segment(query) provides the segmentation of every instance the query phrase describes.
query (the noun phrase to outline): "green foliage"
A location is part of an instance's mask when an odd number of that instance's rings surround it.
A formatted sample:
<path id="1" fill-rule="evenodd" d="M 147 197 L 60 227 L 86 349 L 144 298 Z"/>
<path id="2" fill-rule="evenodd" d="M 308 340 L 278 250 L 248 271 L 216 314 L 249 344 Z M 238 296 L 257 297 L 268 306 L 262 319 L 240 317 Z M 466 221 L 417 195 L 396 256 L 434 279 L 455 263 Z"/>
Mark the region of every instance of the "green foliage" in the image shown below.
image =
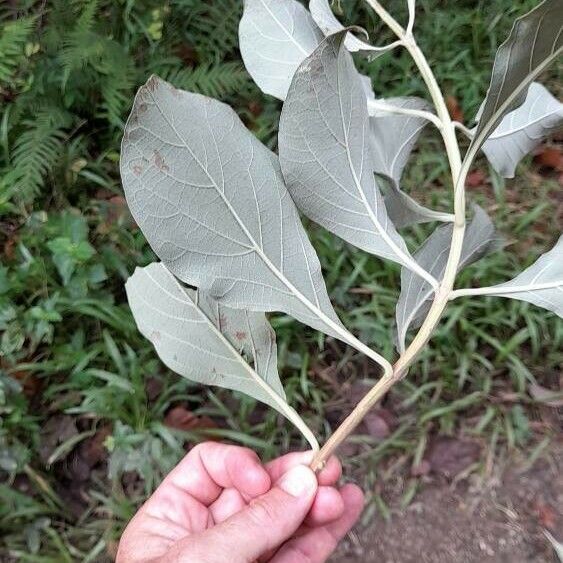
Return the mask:
<path id="1" fill-rule="evenodd" d="M 34 26 L 34 19 L 28 17 L 14 21 L 10 21 L 0 24 L 0 86 L 9 86 L 10 81 L 13 79 L 20 64 L 25 57 L 25 48 Z"/>
<path id="2" fill-rule="evenodd" d="M 21 209 L 27 209 L 34 199 L 48 196 L 59 188 L 68 196 L 68 188 L 84 189 L 93 175 L 107 188 L 115 185 L 114 167 L 122 129 L 136 88 L 152 73 L 159 74 L 179 87 L 232 101 L 236 98 L 242 108 L 255 90 L 237 55 L 237 28 L 241 5 L 237 0 L 221 0 L 210 5 L 199 0 L 179 1 L 169 5 L 150 0 L 126 4 L 104 0 L 78 0 L 71 3 L 55 0 L 46 7 L 33 5 L 19 14 L 21 18 L 1 23 L 0 58 L 0 96 L 2 103 L 0 170 L 2 196 L 5 201 L 10 193 Z M 105 176 L 109 166 L 112 178 Z"/>
<path id="3" fill-rule="evenodd" d="M 217 391 L 206 391 L 168 372 L 136 328 L 124 298 L 123 283 L 137 265 L 147 265 L 154 257 L 120 200 L 118 165 L 122 127 L 137 86 L 153 72 L 181 87 L 228 101 L 261 139 L 275 145 L 279 103 L 258 93 L 239 60 L 236 28 L 242 4 L 239 0 L 36 1 L 0 2 L 0 482 L 0 561 L 104 561 L 122 527 L 144 496 L 183 452 L 183 444 L 211 434 L 251 446 L 266 457 L 276 454 L 273 444 L 299 448 L 295 436 L 273 411 L 262 412 L 252 400 Z M 527 304 L 487 299 L 455 301 L 435 338 L 432 356 L 427 354 L 392 396 L 397 408 L 397 427 L 383 442 L 365 435 L 353 464 L 367 458 L 376 463 L 396 454 L 412 460 L 433 433 L 464 430 L 488 444 L 492 460 L 502 444 L 522 448 L 533 439 L 528 384 L 557 372 L 562 360 L 563 329 L 561 323 Z M 531 0 L 516 8 L 510 0 L 474 3 L 420 0 L 420 21 L 424 49 L 437 61 L 438 80 L 447 85 L 467 84 L 466 75 L 474 77 L 465 91 L 454 90 L 469 117 L 485 92 L 488 76 L 482 69 L 514 16 L 530 7 Z M 393 352 L 390 321 L 396 297 L 396 266 L 373 259 L 309 224 L 334 306 L 345 323 L 363 340 L 390 356 Z M 271 319 L 278 336 L 280 370 L 289 399 L 319 434 L 340 415 L 339 406 L 325 404 L 338 385 L 344 400 L 353 382 L 377 377 L 349 351 L 324 342 L 290 318 L 276 315 Z M 513 259 L 502 253 L 463 272 L 461 282 L 496 283 L 515 275 L 550 243 L 557 184 L 534 185 L 532 175 L 512 191 L 495 175 L 480 204 L 494 206 L 502 229 L 526 234 L 526 245 L 517 246 Z M 405 187 L 427 194 L 426 204 L 444 203 L 445 161 L 436 156 L 436 139 L 427 137 L 405 180 Z M 401 55 L 376 60 L 367 67 L 377 88 L 402 95 L 421 90 Z M 163 424 L 166 413 L 177 404 L 187 406 L 193 413 L 212 417 L 220 428 L 204 432 L 180 432 Z M 84 482 L 73 471 L 76 450 L 103 432 L 100 448 L 104 458 Z M 39 452 L 49 439 L 48 422 L 60 416 L 76 425 L 71 437 L 59 439 L 48 453 L 55 458 L 50 466 Z M 373 32 L 381 28 L 357 11 L 360 1 L 340 3 L 352 20 Z M 462 47 L 456 64 L 444 51 L 454 32 Z M 428 230 L 417 228 L 408 244 L 422 242 Z M 71 510 L 77 498 L 83 503 L 80 517 Z M 474 319 L 472 323 L 458 323 L 460 317 Z M 374 35 L 382 45 L 386 36 Z"/>

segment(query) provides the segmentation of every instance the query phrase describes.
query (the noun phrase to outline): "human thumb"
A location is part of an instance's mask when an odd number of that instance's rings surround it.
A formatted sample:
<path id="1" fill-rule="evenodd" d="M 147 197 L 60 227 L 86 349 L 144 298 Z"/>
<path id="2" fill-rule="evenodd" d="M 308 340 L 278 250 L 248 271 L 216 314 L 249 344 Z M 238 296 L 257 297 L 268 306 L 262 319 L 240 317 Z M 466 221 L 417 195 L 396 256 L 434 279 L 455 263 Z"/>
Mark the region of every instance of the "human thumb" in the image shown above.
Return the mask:
<path id="1" fill-rule="evenodd" d="M 317 478 L 311 469 L 303 465 L 292 467 L 266 494 L 252 501 L 249 505 L 220 524 L 197 536 L 184 539 L 186 548 L 190 545 L 190 561 L 196 561 L 199 554 L 205 557 L 205 561 L 211 563 L 225 562 L 238 563 L 257 560 L 262 554 L 278 547 L 293 535 L 305 518 L 311 507 L 318 487 Z M 178 560 L 185 561 L 181 555 Z"/>

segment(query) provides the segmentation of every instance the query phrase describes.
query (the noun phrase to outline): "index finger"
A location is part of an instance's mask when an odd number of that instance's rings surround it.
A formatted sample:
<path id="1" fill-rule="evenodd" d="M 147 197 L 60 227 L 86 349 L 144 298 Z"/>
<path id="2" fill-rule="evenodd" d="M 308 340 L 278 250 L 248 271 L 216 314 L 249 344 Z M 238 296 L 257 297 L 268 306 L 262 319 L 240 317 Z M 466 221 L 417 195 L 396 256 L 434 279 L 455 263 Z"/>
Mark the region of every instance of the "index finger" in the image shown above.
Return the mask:
<path id="1" fill-rule="evenodd" d="M 271 485 L 270 477 L 262 465 L 256 453 L 247 448 L 223 444 L 215 442 L 205 442 L 194 447 L 166 477 L 155 493 L 156 496 L 159 490 L 172 488 L 189 495 L 207 507 L 218 498 L 223 489 L 228 488 L 237 489 L 244 497 L 253 498 L 259 496 L 268 491 Z"/>

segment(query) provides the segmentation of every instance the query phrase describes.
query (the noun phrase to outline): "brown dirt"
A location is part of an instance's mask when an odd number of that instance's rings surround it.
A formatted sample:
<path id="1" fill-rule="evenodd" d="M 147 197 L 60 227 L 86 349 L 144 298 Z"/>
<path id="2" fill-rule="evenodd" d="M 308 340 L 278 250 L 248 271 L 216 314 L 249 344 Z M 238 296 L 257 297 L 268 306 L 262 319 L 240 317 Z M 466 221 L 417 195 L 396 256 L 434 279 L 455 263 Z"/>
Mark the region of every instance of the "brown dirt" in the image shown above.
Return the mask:
<path id="1" fill-rule="evenodd" d="M 486 562 L 534 563 L 557 562 L 557 556 L 543 532 L 548 529 L 559 541 L 563 540 L 563 447 L 558 447 L 529 470 L 513 461 L 507 464 L 503 474 L 485 479 L 472 479 L 455 485 L 442 479 L 429 481 L 408 508 L 402 511 L 394 508 L 399 505 L 400 496 L 396 493 L 386 500 L 393 509 L 391 522 L 386 522 L 378 515 L 367 526 L 361 527 L 351 534 L 331 561 L 335 563 L 369 562 L 386 563 L 478 563 Z"/>

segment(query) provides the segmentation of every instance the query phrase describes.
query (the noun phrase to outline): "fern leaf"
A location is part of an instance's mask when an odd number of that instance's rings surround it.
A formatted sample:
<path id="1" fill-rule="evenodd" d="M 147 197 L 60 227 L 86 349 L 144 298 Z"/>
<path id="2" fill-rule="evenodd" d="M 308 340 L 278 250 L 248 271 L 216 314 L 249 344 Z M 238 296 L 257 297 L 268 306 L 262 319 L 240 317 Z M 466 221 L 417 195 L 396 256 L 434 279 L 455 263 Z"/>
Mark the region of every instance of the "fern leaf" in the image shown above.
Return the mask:
<path id="1" fill-rule="evenodd" d="M 33 119 L 24 120 L 22 124 L 25 129 L 16 141 L 11 155 L 12 165 L 15 177 L 16 192 L 21 200 L 25 201 L 37 193 L 44 184 L 45 177 L 52 169 L 62 151 L 66 138 L 65 127 L 69 126 L 70 120 L 68 114 L 58 108 L 46 107 L 39 110 Z"/>
<path id="2" fill-rule="evenodd" d="M 174 4 L 178 11 L 186 15 L 184 20 L 179 20 L 178 24 L 184 28 L 185 36 L 197 51 L 201 61 L 205 63 L 217 62 L 236 51 L 238 44 L 238 25 L 242 12 L 242 2 L 238 0 L 215 0 L 211 2 L 205 2 L 190 0 L 176 0 Z"/>
<path id="3" fill-rule="evenodd" d="M 34 18 L 28 17 L 6 23 L 0 26 L 0 85 L 11 82 L 15 72 L 21 60 L 25 55 L 24 49 L 32 31 L 34 26 Z"/>
<path id="4" fill-rule="evenodd" d="M 251 84 L 249 77 L 242 65 L 236 62 L 222 62 L 213 64 L 200 65 L 194 68 L 168 67 L 160 67 L 158 71 L 161 77 L 170 82 L 175 86 L 182 89 L 199 93 L 212 97 L 221 99 L 249 88 Z"/>

